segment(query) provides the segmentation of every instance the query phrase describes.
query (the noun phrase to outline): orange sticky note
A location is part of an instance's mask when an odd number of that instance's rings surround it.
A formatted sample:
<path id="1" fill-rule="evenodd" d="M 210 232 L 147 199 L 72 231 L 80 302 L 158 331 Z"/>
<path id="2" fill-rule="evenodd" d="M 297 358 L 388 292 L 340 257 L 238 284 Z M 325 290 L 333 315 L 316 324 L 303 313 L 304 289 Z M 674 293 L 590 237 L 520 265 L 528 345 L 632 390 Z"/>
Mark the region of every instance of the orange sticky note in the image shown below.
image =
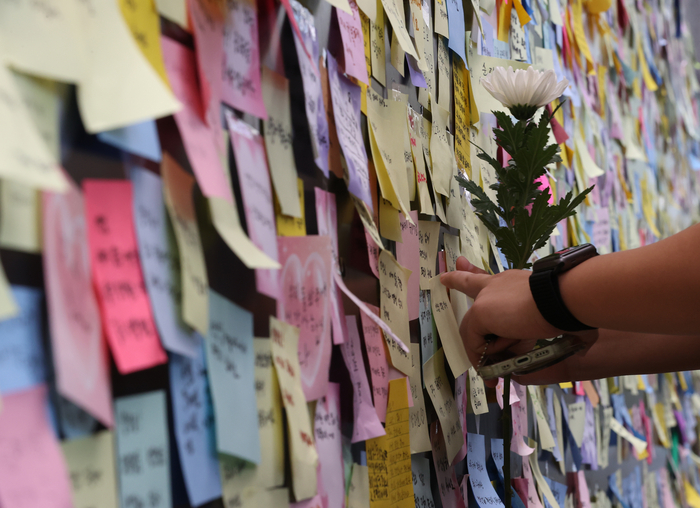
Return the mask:
<path id="1" fill-rule="evenodd" d="M 144 281 L 138 253 L 132 211 L 132 183 L 126 180 L 84 180 L 83 185 L 90 257 L 94 283 L 100 306 L 104 330 L 118 370 L 124 375 L 168 362 L 167 356 L 160 343 Z"/>

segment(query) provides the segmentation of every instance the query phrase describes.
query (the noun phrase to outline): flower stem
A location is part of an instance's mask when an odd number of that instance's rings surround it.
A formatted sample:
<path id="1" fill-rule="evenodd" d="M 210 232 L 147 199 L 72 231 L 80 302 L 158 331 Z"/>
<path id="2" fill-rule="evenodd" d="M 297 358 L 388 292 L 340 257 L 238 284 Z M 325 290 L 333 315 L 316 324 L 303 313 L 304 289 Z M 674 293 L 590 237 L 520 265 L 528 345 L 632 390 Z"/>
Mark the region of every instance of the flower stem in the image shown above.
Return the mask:
<path id="1" fill-rule="evenodd" d="M 504 446 L 504 461 L 503 466 L 504 488 L 504 498 L 505 508 L 511 508 L 511 502 L 510 453 L 512 433 L 511 427 L 512 423 L 510 400 L 510 389 L 511 375 L 509 374 L 504 377 L 503 409 L 502 422 Z"/>

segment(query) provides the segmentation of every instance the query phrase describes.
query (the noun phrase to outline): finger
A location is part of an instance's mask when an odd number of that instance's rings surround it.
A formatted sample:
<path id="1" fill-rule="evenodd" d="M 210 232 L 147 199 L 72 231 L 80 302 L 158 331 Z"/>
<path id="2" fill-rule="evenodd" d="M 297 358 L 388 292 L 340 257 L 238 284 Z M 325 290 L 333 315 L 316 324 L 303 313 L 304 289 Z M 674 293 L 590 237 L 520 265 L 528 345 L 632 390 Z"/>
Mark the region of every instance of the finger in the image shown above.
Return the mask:
<path id="1" fill-rule="evenodd" d="M 479 268 L 474 265 L 464 256 L 460 256 L 456 262 L 456 269 L 459 271 L 466 271 L 477 274 L 487 274 L 487 272 Z"/>
<path id="2" fill-rule="evenodd" d="M 450 289 L 455 289 L 464 293 L 471 298 L 475 299 L 481 290 L 489 283 L 491 276 L 484 274 L 478 274 L 465 271 L 453 271 L 442 274 L 440 280 L 443 285 Z"/>

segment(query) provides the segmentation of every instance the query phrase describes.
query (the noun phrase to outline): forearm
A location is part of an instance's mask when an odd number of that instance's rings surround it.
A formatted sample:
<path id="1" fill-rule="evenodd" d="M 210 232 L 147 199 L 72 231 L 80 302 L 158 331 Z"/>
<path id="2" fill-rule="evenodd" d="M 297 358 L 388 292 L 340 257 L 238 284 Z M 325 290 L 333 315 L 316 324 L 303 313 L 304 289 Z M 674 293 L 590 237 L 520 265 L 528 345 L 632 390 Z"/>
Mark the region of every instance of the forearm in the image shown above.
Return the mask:
<path id="1" fill-rule="evenodd" d="M 595 257 L 564 274 L 560 278 L 560 286 L 563 299 L 569 309 L 580 321 L 594 327 L 630 331 L 674 334 L 700 333 L 700 313 L 697 308 L 697 298 L 700 294 L 700 264 L 698 260 L 700 252 L 700 225 L 696 225 L 678 234 L 656 243 L 641 248 Z"/>
<path id="2" fill-rule="evenodd" d="M 548 369 L 522 377 L 517 381 L 528 384 L 548 384 L 569 381 L 591 380 L 623 375 L 646 374 L 700 369 L 700 335 L 663 335 L 618 331 L 601 329 L 599 338 L 584 356 L 576 355 Z"/>

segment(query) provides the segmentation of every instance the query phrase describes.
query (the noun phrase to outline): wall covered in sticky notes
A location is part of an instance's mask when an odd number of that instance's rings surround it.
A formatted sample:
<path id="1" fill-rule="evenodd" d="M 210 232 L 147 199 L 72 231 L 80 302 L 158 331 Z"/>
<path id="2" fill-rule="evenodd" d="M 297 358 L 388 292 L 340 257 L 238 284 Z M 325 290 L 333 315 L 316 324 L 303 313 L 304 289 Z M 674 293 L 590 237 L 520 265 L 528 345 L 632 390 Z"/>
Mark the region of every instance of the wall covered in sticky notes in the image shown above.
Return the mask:
<path id="1" fill-rule="evenodd" d="M 575 216 L 561 223 L 536 257 L 590 241 L 603 254 L 647 245 L 687 227 L 700 219 L 700 131 L 692 34 L 699 20 L 685 14 L 689 1 L 575 0 L 281 0 L 118 0 L 0 2 L 0 507 L 7 508 L 293 507 L 297 508 L 466 507 L 492 508 L 504 505 L 503 458 L 511 454 L 512 506 L 661 508 L 700 507 L 698 433 L 700 378 L 699 371 L 635 375 L 548 386 L 511 385 L 512 447 L 505 451 L 502 430 L 503 384 L 489 389 L 467 359 L 458 328 L 472 301 L 441 286 L 438 274 L 455 268 L 459 256 L 492 273 L 503 268 L 502 255 L 454 177 L 464 175 L 492 194 L 493 169 L 479 160 L 477 145 L 507 164 L 492 135 L 500 105 L 479 81 L 496 67 L 548 70 L 571 83 L 554 107 L 551 142 L 560 146 L 562 161 L 551 165 L 543 182 L 555 198 L 596 185 Z"/>

